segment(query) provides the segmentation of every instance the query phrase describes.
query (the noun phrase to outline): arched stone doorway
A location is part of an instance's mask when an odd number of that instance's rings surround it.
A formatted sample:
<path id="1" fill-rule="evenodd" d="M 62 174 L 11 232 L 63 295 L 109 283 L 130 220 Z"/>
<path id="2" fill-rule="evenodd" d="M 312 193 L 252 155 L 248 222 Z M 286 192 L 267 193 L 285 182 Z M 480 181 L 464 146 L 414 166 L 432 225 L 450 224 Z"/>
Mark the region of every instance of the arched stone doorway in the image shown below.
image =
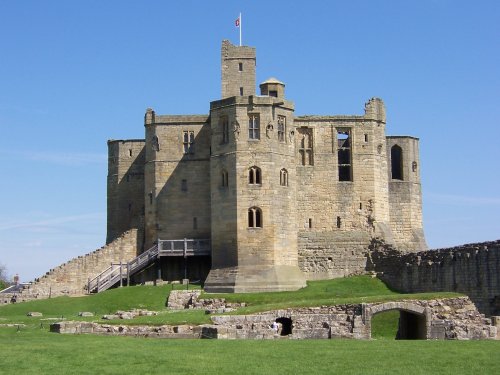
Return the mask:
<path id="1" fill-rule="evenodd" d="M 364 306 L 363 312 L 363 316 L 368 333 L 368 337 L 371 338 L 371 321 L 373 316 L 380 313 L 392 310 L 397 310 L 400 312 L 399 317 L 398 332 L 397 330 L 396 339 L 409 340 L 422 339 L 424 340 L 429 338 L 431 313 L 429 309 L 422 306 L 407 302 L 390 302 L 376 305 Z"/>

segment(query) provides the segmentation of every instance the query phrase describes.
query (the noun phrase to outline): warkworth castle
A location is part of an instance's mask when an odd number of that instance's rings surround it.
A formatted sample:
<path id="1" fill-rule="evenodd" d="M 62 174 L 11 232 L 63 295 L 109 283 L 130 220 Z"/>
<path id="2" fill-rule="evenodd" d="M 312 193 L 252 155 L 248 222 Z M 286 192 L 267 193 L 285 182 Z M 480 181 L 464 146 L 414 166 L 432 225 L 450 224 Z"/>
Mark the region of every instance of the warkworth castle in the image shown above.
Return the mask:
<path id="1" fill-rule="evenodd" d="M 418 138 L 410 136 L 387 136 L 385 108 L 381 99 L 373 98 L 364 104 L 364 115 L 294 116 L 294 103 L 285 96 L 285 84 L 273 77 L 262 83 L 256 93 L 256 48 L 223 42 L 221 52 L 222 98 L 211 102 L 208 115 L 161 115 L 148 108 L 144 117 L 145 139 L 109 140 L 107 243 L 111 243 L 134 227 L 138 232 L 137 255 L 157 245 L 160 255 L 174 255 L 176 249 L 181 256 L 157 256 L 154 267 L 142 272 L 142 279 L 178 280 L 184 278 L 203 281 L 206 291 L 225 292 L 241 292 L 300 289 L 306 280 L 340 277 L 365 271 L 366 252 L 372 240 L 376 237 L 407 253 L 427 249 L 423 231 Z"/>
<path id="2" fill-rule="evenodd" d="M 451 291 L 466 294 L 483 314 L 500 316 L 500 240 L 428 251 L 422 228 L 422 211 L 418 139 L 410 136 L 385 136 L 386 117 L 383 101 L 374 97 L 365 104 L 364 115 L 294 116 L 294 104 L 285 98 L 285 84 L 273 78 L 260 84 L 260 96 L 255 93 L 256 52 L 254 48 L 233 45 L 224 40 L 221 53 L 222 75 L 222 98 L 210 103 L 210 113 L 202 115 L 159 115 L 149 108 L 144 117 L 145 139 L 109 140 L 107 242 L 101 248 L 63 263 L 30 283 L 0 293 L 0 304 L 7 304 L 15 295 L 17 302 L 63 295 L 79 295 L 102 291 L 115 286 L 151 283 L 199 281 L 208 292 L 242 292 L 296 290 L 306 285 L 306 280 L 334 278 L 369 272 L 375 274 L 395 290 L 407 293 Z"/>

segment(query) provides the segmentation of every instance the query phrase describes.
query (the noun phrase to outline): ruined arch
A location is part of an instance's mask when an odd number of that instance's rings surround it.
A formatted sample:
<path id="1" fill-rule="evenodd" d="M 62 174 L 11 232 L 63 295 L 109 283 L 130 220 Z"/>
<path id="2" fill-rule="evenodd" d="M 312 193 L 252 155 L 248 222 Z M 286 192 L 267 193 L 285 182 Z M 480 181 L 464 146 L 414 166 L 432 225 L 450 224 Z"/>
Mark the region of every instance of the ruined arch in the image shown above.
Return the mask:
<path id="1" fill-rule="evenodd" d="M 365 305 L 363 309 L 363 316 L 366 327 L 368 331 L 368 337 L 371 338 L 371 321 L 373 316 L 380 313 L 392 310 L 399 310 L 400 314 L 398 331 L 396 339 L 428 339 L 430 336 L 430 330 L 431 314 L 430 309 L 410 302 L 388 302 L 380 304 L 367 306 Z"/>

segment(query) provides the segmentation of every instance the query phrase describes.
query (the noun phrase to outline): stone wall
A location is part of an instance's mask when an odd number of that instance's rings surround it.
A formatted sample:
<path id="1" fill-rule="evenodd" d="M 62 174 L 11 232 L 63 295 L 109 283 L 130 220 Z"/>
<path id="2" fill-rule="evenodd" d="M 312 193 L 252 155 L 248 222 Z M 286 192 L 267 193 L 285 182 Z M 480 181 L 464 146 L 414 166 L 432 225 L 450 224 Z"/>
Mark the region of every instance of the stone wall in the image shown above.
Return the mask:
<path id="1" fill-rule="evenodd" d="M 391 226 L 394 244 L 398 249 L 411 252 L 427 250 L 426 242 L 424 237 L 422 219 L 422 198 L 420 178 L 419 143 L 418 138 L 403 136 L 387 136 L 387 159 L 390 167 L 388 169 L 390 217 L 390 226 Z M 392 149 L 400 149 L 399 160 L 392 160 Z M 392 170 L 397 168 L 397 172 Z"/>
<path id="2" fill-rule="evenodd" d="M 150 120 L 146 115 L 146 126 L 145 189 L 145 248 L 149 248 L 159 239 L 206 238 L 210 238 L 210 175 L 209 171 L 210 149 L 210 128 L 207 122 L 208 115 L 165 116 L 155 115 Z"/>
<path id="3" fill-rule="evenodd" d="M 497 241 L 464 245 L 456 247 L 405 254 L 388 245 L 378 242 L 374 242 L 368 255 L 368 270 L 376 271 L 381 279 L 387 283 L 390 287 L 402 292 L 413 293 L 439 291 L 459 292 L 468 295 L 474 302 L 482 313 L 489 315 L 500 315 L 500 240 Z"/>
<path id="4" fill-rule="evenodd" d="M 136 229 L 132 229 L 122 234 L 112 242 L 93 252 L 73 259 L 49 271 L 17 294 L 17 302 L 21 302 L 36 299 L 41 299 L 66 295 L 71 296 L 76 296 L 85 294 L 85 288 L 89 278 L 93 278 L 110 266 L 111 263 L 127 262 L 136 257 L 138 249 L 138 243 L 142 243 L 142 233 Z M 0 297 L 0 303 L 10 303 L 11 295 L 2 295 Z"/>
<path id="5" fill-rule="evenodd" d="M 479 312 L 469 298 L 465 297 L 430 300 L 408 300 L 396 302 L 363 304 L 354 304 L 280 310 L 251 315 L 228 315 L 211 317 L 214 324 L 205 334 L 214 338 L 235 339 L 273 339 L 286 337 L 294 339 L 317 339 L 338 338 L 371 339 L 371 320 L 374 315 L 388 310 L 397 310 L 401 311 L 398 337 L 402 339 L 416 337 L 406 337 L 408 329 L 414 331 L 420 329 L 420 339 L 457 339 L 461 340 L 476 339 L 495 339 L 497 335 L 497 327 L 492 325 L 492 321 Z M 286 318 L 290 324 L 290 334 L 283 335 L 286 324 Z M 281 321 L 278 331 L 272 329 L 272 323 Z M 408 314 L 420 318 L 421 324 L 417 319 L 409 320 Z M 402 323 L 405 319 L 409 327 L 402 328 Z M 422 327 L 411 327 L 418 324 Z"/>
<path id="6" fill-rule="evenodd" d="M 455 298 L 428 300 L 410 300 L 365 304 L 351 304 L 278 310 L 248 315 L 222 315 L 212 316 L 213 324 L 197 326 L 146 326 L 112 325 L 93 322 L 59 322 L 51 325 L 51 332 L 64 333 L 85 333 L 166 338 L 256 339 L 330 339 L 334 338 L 367 339 L 371 338 L 371 322 L 374 315 L 391 310 L 400 310 L 399 328 L 396 339 L 497 339 L 498 319 L 488 319 L 478 312 L 471 300 L 466 297 Z M 191 301 L 197 298 L 197 294 L 179 293 L 171 302 L 173 307 L 191 308 Z"/>
<path id="7" fill-rule="evenodd" d="M 142 227 L 144 218 L 144 172 L 145 152 L 144 148 L 145 144 L 144 140 L 110 140 L 108 143 L 108 165 L 107 188 L 107 234 L 106 243 L 110 243 L 117 238 L 123 233 L 131 228 L 138 228 Z"/>
<path id="8" fill-rule="evenodd" d="M 371 241 L 370 235 L 365 231 L 331 232 L 301 231 L 298 238 L 299 256 L 299 266 L 308 279 L 327 279 L 339 277 L 343 277 L 364 272 L 366 265 L 366 253 Z"/>

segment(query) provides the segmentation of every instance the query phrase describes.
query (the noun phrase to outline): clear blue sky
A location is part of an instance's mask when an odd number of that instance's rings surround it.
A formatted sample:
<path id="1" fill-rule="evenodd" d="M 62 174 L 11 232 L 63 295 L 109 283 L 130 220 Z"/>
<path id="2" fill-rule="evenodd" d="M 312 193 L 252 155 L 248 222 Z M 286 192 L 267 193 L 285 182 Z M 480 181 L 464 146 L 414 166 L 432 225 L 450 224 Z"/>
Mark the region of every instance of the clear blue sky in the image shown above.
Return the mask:
<path id="1" fill-rule="evenodd" d="M 425 230 L 430 248 L 500 239 L 500 113 L 500 1 L 401 0 L 360 1 L 172 1 L 0 1 L 0 160 L 2 181 L 0 185 L 0 261 L 12 276 L 16 272 L 26 282 L 67 260 L 100 247 L 105 242 L 106 210 L 107 139 L 143 138 L 143 117 L 146 107 L 153 107 L 159 114 L 208 113 L 210 101 L 220 97 L 220 45 L 223 38 L 238 43 L 238 31 L 233 24 L 240 10 L 243 14 L 243 43 L 257 48 L 258 82 L 274 76 L 286 83 L 287 97 L 296 102 L 296 114 L 362 114 L 365 101 L 374 95 L 384 99 L 387 109 L 389 135 L 412 135 L 420 138 Z"/>

